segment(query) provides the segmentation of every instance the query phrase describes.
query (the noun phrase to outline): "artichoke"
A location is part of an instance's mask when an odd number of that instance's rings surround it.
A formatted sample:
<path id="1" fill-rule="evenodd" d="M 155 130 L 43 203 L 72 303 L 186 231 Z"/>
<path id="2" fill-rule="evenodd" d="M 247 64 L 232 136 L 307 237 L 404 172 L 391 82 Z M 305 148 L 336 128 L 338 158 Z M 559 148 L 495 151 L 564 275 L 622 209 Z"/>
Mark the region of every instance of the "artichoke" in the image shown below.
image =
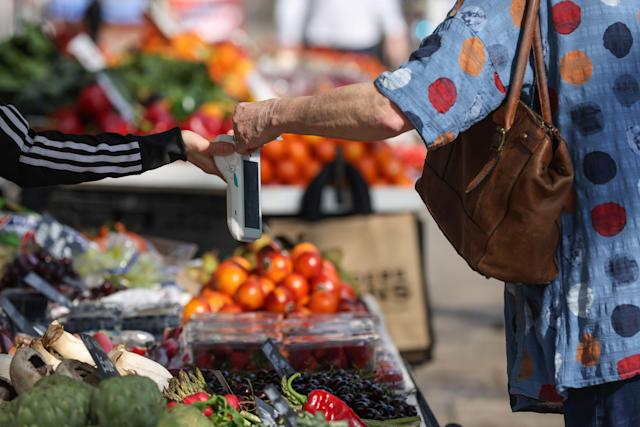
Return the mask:
<path id="1" fill-rule="evenodd" d="M 93 387 L 76 380 L 54 374 L 37 382 L 34 388 L 20 396 L 13 404 L 18 406 L 13 408 L 16 427 L 83 427 L 87 425 L 93 391 Z"/>
<path id="2" fill-rule="evenodd" d="M 202 412 L 195 407 L 186 405 L 177 405 L 162 415 L 158 424 L 157 427 L 211 427 L 211 421 L 201 413 Z"/>
<path id="3" fill-rule="evenodd" d="M 7 427 L 16 427 L 14 413 L 17 406 L 13 401 L 9 402 L 0 406 L 0 426 Z"/>
<path id="4" fill-rule="evenodd" d="M 99 384 L 97 391 L 93 396 L 91 411 L 94 423 L 101 427 L 155 427 L 161 415 L 165 402 L 155 382 L 145 377 L 131 375 L 110 378 L 103 381 Z"/>

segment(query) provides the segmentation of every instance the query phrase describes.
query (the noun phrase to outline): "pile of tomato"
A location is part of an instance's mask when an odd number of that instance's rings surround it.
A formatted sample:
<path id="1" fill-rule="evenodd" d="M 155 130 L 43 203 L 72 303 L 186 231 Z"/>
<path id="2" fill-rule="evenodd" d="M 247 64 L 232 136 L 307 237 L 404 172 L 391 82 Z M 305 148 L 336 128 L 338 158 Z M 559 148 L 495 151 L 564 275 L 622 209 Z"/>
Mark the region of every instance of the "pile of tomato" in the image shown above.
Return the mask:
<path id="1" fill-rule="evenodd" d="M 334 160 L 339 146 L 346 162 L 356 167 L 370 186 L 384 185 L 408 186 L 413 184 L 402 156 L 387 143 L 382 141 L 371 143 L 366 143 L 358 141 L 338 140 L 312 136 L 284 134 L 281 140 L 272 141 L 262 147 L 261 156 L 261 175 L 263 184 L 298 185 L 305 185 L 315 178 L 325 164 Z"/>
<path id="2" fill-rule="evenodd" d="M 239 256 L 231 257 L 220 264 L 198 296 L 193 297 L 185 306 L 183 312 L 183 321 L 188 321 L 195 313 L 236 313 L 248 311 L 266 311 L 283 314 L 295 313 L 306 314 L 329 314 L 341 311 L 356 311 L 359 307 L 354 289 L 340 278 L 338 271 L 332 262 L 323 258 L 317 247 L 310 243 L 305 242 L 294 246 L 290 252 L 280 250 L 275 244 L 267 245 L 258 252 L 254 266 L 247 258 Z"/>

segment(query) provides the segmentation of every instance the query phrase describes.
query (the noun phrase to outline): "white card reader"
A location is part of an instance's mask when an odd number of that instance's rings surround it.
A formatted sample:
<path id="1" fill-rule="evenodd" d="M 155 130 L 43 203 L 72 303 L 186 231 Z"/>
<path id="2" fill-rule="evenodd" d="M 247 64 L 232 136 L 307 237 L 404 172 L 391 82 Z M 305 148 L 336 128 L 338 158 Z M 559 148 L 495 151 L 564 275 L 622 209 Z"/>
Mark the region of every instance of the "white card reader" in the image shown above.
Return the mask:
<path id="1" fill-rule="evenodd" d="M 226 156 L 216 156 L 214 160 L 217 167 L 224 177 L 227 184 L 227 222 L 230 233 L 237 241 L 248 242 L 257 240 L 262 234 L 261 195 L 260 164 L 260 152 L 258 150 L 248 155 L 243 155 L 236 153 Z M 218 142 L 235 143 L 233 137 L 228 135 L 219 135 L 214 141 Z"/>

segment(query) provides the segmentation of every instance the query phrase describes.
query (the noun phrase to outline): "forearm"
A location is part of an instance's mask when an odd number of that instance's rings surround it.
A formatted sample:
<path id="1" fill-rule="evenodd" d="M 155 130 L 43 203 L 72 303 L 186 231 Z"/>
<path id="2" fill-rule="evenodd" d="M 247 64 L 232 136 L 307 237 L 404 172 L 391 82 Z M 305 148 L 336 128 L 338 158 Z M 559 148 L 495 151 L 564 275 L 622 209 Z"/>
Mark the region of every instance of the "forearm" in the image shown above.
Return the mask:
<path id="1" fill-rule="evenodd" d="M 364 83 L 338 88 L 318 95 L 292 98 L 275 99 L 271 114 L 272 126 L 280 133 L 292 133 L 307 134 L 338 138 L 367 141 L 384 139 L 398 135 L 411 129 L 411 124 L 395 105 L 377 91 L 373 83 Z"/>
<path id="2" fill-rule="evenodd" d="M 185 159 L 185 152 L 181 135 L 178 129 L 154 135 L 142 136 L 107 133 L 96 135 L 73 135 L 52 131 L 36 132 L 30 128 L 26 119 L 14 106 L 0 105 L 0 170 L 2 176 L 24 187 L 66 184 L 73 184 L 81 182 L 141 173 L 178 159 Z"/>

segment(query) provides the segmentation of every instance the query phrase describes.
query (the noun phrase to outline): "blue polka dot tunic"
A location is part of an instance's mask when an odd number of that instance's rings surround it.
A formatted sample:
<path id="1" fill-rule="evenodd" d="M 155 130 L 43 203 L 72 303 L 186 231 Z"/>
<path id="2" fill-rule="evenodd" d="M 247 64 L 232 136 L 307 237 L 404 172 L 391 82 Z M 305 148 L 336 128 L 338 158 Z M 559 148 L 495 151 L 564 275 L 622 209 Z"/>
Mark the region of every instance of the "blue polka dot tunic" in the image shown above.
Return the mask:
<path id="1" fill-rule="evenodd" d="M 579 388 L 629 378 L 640 373 L 640 167 L 640 47 L 640 3 L 635 1 L 607 0 L 542 0 L 540 16 L 554 120 L 567 142 L 575 169 L 576 213 L 562 216 L 563 236 L 557 252 L 560 268 L 558 278 L 546 287 L 511 284 L 505 286 L 505 308 L 509 389 L 513 410 L 559 411 L 568 388 Z M 525 0 L 467 0 L 427 38 L 400 69 L 382 74 L 375 82 L 378 89 L 401 109 L 421 135 L 430 150 L 444 145 L 497 108 L 505 100 L 525 5 Z M 529 66 L 523 98 L 531 98 L 534 74 Z"/>

